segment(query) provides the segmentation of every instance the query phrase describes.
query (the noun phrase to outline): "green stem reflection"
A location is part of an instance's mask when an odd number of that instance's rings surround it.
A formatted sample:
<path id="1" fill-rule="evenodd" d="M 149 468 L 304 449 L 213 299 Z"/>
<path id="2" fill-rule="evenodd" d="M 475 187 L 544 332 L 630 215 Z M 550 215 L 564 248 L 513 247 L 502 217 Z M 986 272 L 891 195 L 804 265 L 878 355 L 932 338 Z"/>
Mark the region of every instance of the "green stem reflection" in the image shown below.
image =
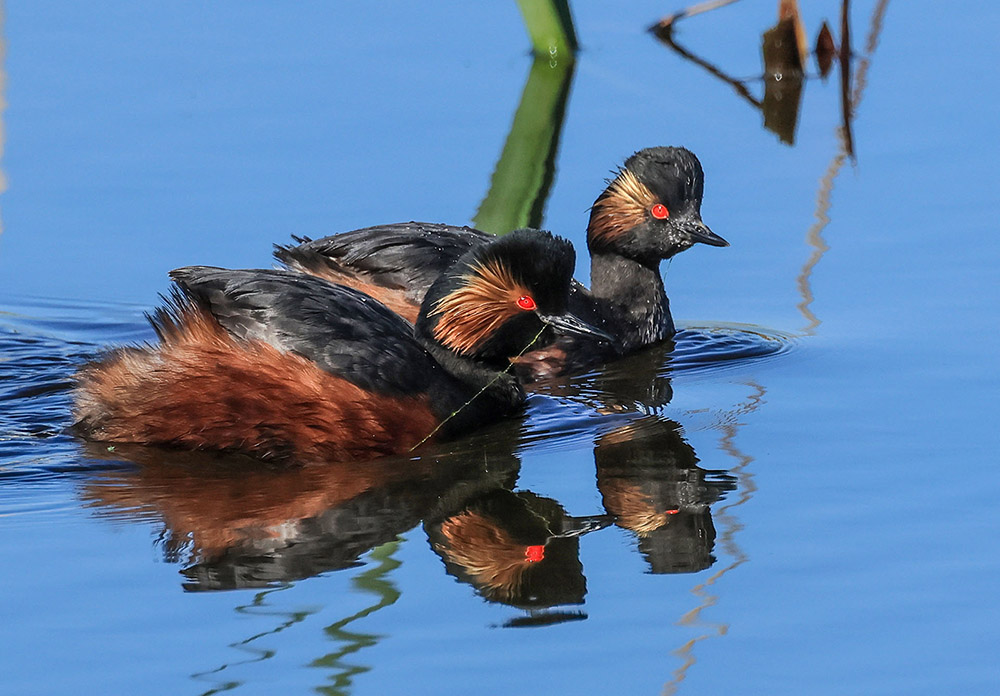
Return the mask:
<path id="1" fill-rule="evenodd" d="M 375 548 L 369 555 L 370 561 L 378 564 L 356 577 L 353 581 L 355 587 L 379 598 L 375 604 L 332 624 L 324 629 L 329 638 L 344 646 L 339 650 L 312 661 L 311 666 L 331 669 L 337 671 L 332 678 L 333 684 L 317 688 L 318 693 L 340 696 L 346 695 L 356 675 L 370 671 L 371 666 L 350 664 L 344 661 L 345 657 L 378 643 L 382 636 L 349 631 L 345 628 L 350 624 L 396 602 L 401 594 L 386 576 L 402 564 L 391 557 L 399 547 L 400 541 L 392 541 Z"/>
<path id="2" fill-rule="evenodd" d="M 496 234 L 503 234 L 522 227 L 540 227 L 544 209 L 554 177 L 556 155 L 574 69 L 572 57 L 557 60 L 546 57 L 534 60 L 500 158 L 492 175 L 490 189 L 473 219 L 475 226 L 482 230 Z"/>
<path id="3" fill-rule="evenodd" d="M 537 57 L 571 58 L 578 46 L 568 0 L 518 0 L 518 4 L 531 39 L 534 53 Z"/>
<path id="4" fill-rule="evenodd" d="M 277 616 L 285 619 L 274 628 L 254 634 L 228 646 L 250 655 L 247 659 L 225 663 L 214 669 L 193 674 L 192 678 L 198 680 L 216 680 L 220 674 L 239 666 L 272 659 L 276 654 L 273 649 L 254 647 L 253 643 L 261 638 L 278 634 L 296 624 L 303 622 L 314 611 L 270 612 L 267 600 L 270 594 L 287 590 L 294 585 L 289 584 L 284 586 L 270 589 L 255 593 L 251 603 L 237 606 L 234 610 L 239 614 L 254 616 Z M 235 679 L 219 682 L 212 688 L 202 693 L 202 696 L 210 696 L 235 689 L 245 684 L 242 680 Z"/>

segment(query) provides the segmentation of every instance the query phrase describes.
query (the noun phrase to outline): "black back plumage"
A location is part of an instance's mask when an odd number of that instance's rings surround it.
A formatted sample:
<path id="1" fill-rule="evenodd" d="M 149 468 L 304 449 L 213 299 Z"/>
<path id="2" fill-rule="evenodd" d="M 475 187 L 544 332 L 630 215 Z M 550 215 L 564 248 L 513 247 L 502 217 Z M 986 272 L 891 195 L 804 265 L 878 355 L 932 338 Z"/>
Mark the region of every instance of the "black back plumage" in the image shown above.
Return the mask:
<path id="1" fill-rule="evenodd" d="M 373 299 L 358 291 L 311 276 L 277 270 L 232 270 L 197 266 L 178 269 L 170 274 L 184 296 L 211 313 L 229 333 L 240 339 L 263 341 L 284 352 L 293 352 L 311 360 L 324 370 L 342 377 L 369 391 L 397 395 L 413 394 L 425 391 L 439 368 L 413 336 L 410 324 Z"/>
<path id="2" fill-rule="evenodd" d="M 351 274 L 361 273 L 371 278 L 374 283 L 388 288 L 405 289 L 407 298 L 415 304 L 420 303 L 431 284 L 469 250 L 493 240 L 495 236 L 473 228 L 421 222 L 408 222 L 369 227 L 315 240 L 297 237 L 298 245 L 275 245 L 274 256 L 287 267 L 311 273 L 326 269 L 336 273 Z"/>

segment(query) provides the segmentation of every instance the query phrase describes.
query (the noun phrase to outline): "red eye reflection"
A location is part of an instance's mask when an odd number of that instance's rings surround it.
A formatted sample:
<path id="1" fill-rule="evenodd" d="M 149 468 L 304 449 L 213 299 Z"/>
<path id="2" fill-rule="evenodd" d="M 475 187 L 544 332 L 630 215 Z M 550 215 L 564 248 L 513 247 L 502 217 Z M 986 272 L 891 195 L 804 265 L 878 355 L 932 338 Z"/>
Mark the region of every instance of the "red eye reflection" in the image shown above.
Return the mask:
<path id="1" fill-rule="evenodd" d="M 669 217 L 669 212 L 666 206 L 662 204 L 658 203 L 658 204 L 653 205 L 650 211 L 653 217 L 657 219 L 665 219 Z"/>
<path id="2" fill-rule="evenodd" d="M 532 545 L 525 547 L 525 558 L 530 564 L 544 560 L 545 556 L 545 545 Z"/>
<path id="3" fill-rule="evenodd" d="M 536 304 L 532 297 L 525 295 L 520 297 L 517 301 L 517 305 L 522 309 L 528 311 L 536 309 Z"/>

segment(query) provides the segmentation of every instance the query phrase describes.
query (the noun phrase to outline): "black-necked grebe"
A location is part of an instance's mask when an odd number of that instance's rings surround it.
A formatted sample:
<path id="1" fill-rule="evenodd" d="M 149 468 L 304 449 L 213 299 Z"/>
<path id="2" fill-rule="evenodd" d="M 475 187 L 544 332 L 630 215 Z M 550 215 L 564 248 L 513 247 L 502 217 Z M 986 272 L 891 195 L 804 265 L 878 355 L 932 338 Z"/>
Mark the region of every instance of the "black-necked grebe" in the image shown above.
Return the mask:
<path id="1" fill-rule="evenodd" d="M 454 436 L 509 414 L 521 407 L 525 395 L 514 377 L 505 372 L 509 356 L 524 351 L 548 325 L 562 331 L 601 334 L 566 311 L 575 255 L 570 242 L 543 232 L 523 229 L 468 251 L 429 288 L 414 327 L 364 293 L 311 276 L 279 270 L 230 270 L 190 266 L 170 273 L 177 286 L 170 301 L 150 317 L 160 343 L 120 349 L 81 370 L 76 391 L 77 430 L 87 439 L 104 442 L 124 442 L 240 452 L 269 460 L 351 460 L 405 452 L 430 439 Z"/>
<path id="2" fill-rule="evenodd" d="M 670 338 L 675 330 L 659 269 L 661 260 L 667 259 L 699 242 L 713 246 L 728 246 L 725 240 L 712 232 L 701 220 L 704 174 L 696 155 L 679 146 L 644 149 L 629 157 L 592 206 L 586 238 L 591 256 L 591 290 L 574 281 L 569 302 L 570 310 L 617 339 L 617 346 L 580 336 L 563 336 L 550 345 L 517 358 L 519 376 L 528 380 L 577 371 Z M 428 287 L 458 256 L 496 237 L 472 228 L 413 222 L 365 228 L 294 245 L 276 247 L 275 257 L 289 269 L 349 285 L 376 297 L 403 317 L 414 321 Z"/>

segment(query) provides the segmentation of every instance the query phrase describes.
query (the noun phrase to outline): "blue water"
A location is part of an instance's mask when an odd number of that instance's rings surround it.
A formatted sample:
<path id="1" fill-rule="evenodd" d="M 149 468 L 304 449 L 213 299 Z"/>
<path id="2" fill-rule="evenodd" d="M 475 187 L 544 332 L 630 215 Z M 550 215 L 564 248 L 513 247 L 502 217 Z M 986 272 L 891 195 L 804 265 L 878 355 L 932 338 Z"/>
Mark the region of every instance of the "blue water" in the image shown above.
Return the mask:
<path id="1" fill-rule="evenodd" d="M 855 82 L 854 159 L 841 154 L 838 74 L 806 80 L 793 146 L 762 126 L 763 116 L 727 84 L 653 39 L 643 28 L 678 7 L 653 2 L 572 4 L 580 42 L 542 222 L 582 247 L 588 207 L 615 165 L 641 146 L 683 143 L 698 154 L 707 172 L 703 219 L 733 246 L 691 249 L 664 266 L 672 307 L 684 329 L 674 350 L 658 348 L 589 375 L 539 387 L 523 416 L 413 458 L 281 472 L 153 452 L 86 448 L 68 432 L 71 373 L 105 346 L 150 339 L 143 315 L 167 287 L 166 271 L 184 264 L 267 267 L 273 242 L 410 218 L 468 224 L 486 195 L 532 62 L 516 3 L 381 4 L 370 9 L 319 3 L 106 3 L 99 8 L 41 1 L 3 7 L 0 286 L 0 691 L 6 694 L 117 693 L 545 693 L 992 694 L 1000 688 L 997 660 L 1000 535 L 997 409 L 1000 347 L 995 125 L 1000 115 L 992 79 L 1000 8 L 990 5 L 890 1 L 874 28 L 875 1 L 850 3 Z M 468 573 L 469 555 L 489 556 L 488 543 L 460 550 L 445 532 L 464 515 L 487 512 L 511 525 L 545 525 L 556 535 L 520 590 L 491 588 Z M 744 2 L 681 22 L 675 39 L 760 95 L 760 34 L 774 22 L 773 3 Z M 839 4 L 802 4 L 810 41 L 826 17 L 839 40 Z"/>

